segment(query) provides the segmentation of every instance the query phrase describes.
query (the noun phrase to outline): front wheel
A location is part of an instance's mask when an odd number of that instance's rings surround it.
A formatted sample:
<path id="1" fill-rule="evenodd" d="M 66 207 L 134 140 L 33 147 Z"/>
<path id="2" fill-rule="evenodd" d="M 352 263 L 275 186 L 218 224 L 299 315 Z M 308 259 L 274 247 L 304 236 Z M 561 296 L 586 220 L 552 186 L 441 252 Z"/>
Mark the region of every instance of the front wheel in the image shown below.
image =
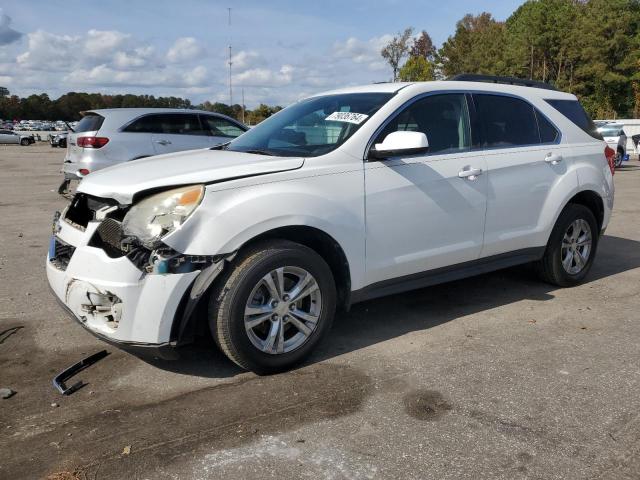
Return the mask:
<path id="1" fill-rule="evenodd" d="M 212 293 L 209 306 L 210 327 L 216 343 L 231 360 L 243 368 L 261 374 L 274 373 L 290 369 L 304 360 L 329 331 L 335 314 L 336 292 L 333 275 L 325 261 L 314 251 L 302 245 L 288 241 L 274 240 L 256 245 L 235 261 L 232 267 L 220 280 Z"/>
<path id="2" fill-rule="evenodd" d="M 592 265 L 597 248 L 599 237 L 598 224 L 591 210 L 582 205 L 574 204 L 568 204 L 560 215 L 552 232 L 543 258 L 535 264 L 542 279 L 549 283 L 564 287 L 574 286 L 580 283 L 588 273 Z"/>
<path id="3" fill-rule="evenodd" d="M 28 146 L 30 145 L 30 141 L 26 138 L 25 138 L 21 140 L 20 143 L 23 146 Z"/>

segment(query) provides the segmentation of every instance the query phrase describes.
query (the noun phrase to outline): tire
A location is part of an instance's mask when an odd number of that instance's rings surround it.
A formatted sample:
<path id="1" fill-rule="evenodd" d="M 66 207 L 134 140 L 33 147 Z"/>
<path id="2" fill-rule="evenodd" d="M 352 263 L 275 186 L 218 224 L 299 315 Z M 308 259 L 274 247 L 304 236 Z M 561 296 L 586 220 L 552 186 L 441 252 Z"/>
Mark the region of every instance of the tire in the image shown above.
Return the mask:
<path id="1" fill-rule="evenodd" d="M 614 163 L 615 168 L 618 168 L 622 166 L 624 156 L 622 151 L 621 150 L 617 150 L 615 158 Z"/>
<path id="2" fill-rule="evenodd" d="M 575 204 L 568 204 L 560 215 L 550 236 L 543 258 L 536 263 L 536 268 L 542 280 L 561 287 L 570 287 L 580 284 L 589 272 L 596 254 L 599 238 L 598 224 L 592 212 L 586 206 Z M 581 232 L 589 227 L 590 243 L 586 252 L 586 237 Z M 571 238 L 578 229 L 578 239 Z M 569 260 L 569 253 L 574 252 Z M 576 256 L 576 250 L 579 257 Z"/>
<path id="3" fill-rule="evenodd" d="M 26 138 L 22 139 L 21 138 L 20 144 L 23 146 L 29 146 L 30 144 L 29 140 Z"/>
<path id="4" fill-rule="evenodd" d="M 275 373 L 288 370 L 302 362 L 329 332 L 336 309 L 336 289 L 332 272 L 324 260 L 314 251 L 300 244 L 283 240 L 272 240 L 257 244 L 240 255 L 218 281 L 211 293 L 209 304 L 210 328 L 216 343 L 229 359 L 241 367 L 261 375 Z M 309 287 L 318 286 L 291 306 L 289 302 L 296 299 L 287 296 L 303 283 L 302 278 L 310 280 L 300 293 L 304 293 Z M 284 288 L 278 288 L 278 277 L 283 279 Z M 315 322 L 303 320 L 302 313 L 308 319 L 315 318 Z M 282 269 L 282 276 L 276 275 L 277 269 Z M 268 286 L 267 275 L 274 283 Z"/>

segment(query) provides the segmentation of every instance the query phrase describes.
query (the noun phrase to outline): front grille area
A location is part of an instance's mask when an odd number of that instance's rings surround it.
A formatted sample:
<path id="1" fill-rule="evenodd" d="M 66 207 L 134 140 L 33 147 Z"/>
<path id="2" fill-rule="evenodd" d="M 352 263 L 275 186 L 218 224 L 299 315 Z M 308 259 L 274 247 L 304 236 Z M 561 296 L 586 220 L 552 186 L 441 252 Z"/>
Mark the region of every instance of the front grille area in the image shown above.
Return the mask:
<path id="1" fill-rule="evenodd" d="M 65 271 L 67 268 L 69 263 L 72 256 L 76 248 L 63 242 L 56 238 L 52 239 L 55 243 L 53 252 L 53 256 L 49 259 L 53 265 L 60 270 Z"/>
<path id="2" fill-rule="evenodd" d="M 96 219 L 96 212 L 101 209 L 107 207 L 118 206 L 118 203 L 114 200 L 95 197 L 81 193 L 77 193 L 74 197 L 65 215 L 65 220 L 74 225 L 85 229 L 89 222 Z"/>
<path id="3" fill-rule="evenodd" d="M 108 217 L 103 220 L 98 227 L 89 244 L 91 246 L 102 248 L 110 257 L 114 258 L 121 257 L 127 254 L 127 251 L 123 249 L 122 242 L 124 237 L 122 227 L 122 223 L 119 221 Z"/>

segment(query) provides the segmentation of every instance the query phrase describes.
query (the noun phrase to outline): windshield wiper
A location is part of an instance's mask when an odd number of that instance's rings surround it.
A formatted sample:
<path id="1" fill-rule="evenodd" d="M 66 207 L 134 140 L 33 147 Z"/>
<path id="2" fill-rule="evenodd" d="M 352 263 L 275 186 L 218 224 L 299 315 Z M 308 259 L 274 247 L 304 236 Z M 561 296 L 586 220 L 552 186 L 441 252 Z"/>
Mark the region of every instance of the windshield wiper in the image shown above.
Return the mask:
<path id="1" fill-rule="evenodd" d="M 271 152 L 266 150 L 256 149 L 249 149 L 251 150 L 246 150 L 241 152 L 246 153 L 262 155 L 274 156 L 275 154 Z"/>

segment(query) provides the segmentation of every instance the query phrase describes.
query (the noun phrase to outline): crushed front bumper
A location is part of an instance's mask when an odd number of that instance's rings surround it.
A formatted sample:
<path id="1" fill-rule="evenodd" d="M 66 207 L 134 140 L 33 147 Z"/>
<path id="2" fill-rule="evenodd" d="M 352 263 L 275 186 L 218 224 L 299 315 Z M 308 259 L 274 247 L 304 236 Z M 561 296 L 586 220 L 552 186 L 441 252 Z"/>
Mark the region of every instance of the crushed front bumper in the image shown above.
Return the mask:
<path id="1" fill-rule="evenodd" d="M 83 232 L 64 221 L 56 221 L 56 232 L 52 238 L 46 263 L 47 275 L 50 287 L 57 299 L 73 317 L 94 335 L 121 348 L 138 352 L 157 352 L 156 355 L 166 358 L 171 345 L 172 327 L 183 298 L 187 295 L 200 270 L 183 273 L 152 274 L 141 271 L 127 257 L 111 258 L 101 249 L 87 245 L 100 222 L 90 222 Z"/>

